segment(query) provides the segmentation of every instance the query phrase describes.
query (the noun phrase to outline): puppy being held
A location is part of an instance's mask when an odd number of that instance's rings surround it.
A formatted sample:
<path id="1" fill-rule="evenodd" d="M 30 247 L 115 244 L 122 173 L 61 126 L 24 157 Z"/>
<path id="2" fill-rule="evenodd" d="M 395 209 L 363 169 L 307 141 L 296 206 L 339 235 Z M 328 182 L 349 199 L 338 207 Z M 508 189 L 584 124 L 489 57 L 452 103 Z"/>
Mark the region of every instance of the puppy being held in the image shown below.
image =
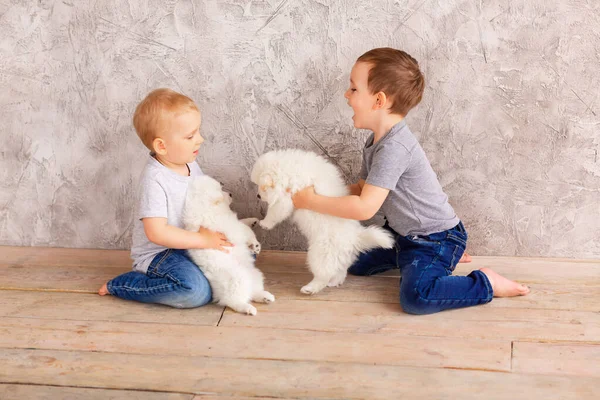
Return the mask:
<path id="1" fill-rule="evenodd" d="M 226 306 L 240 313 L 256 315 L 257 311 L 250 301 L 266 303 L 271 303 L 276 299 L 272 294 L 264 290 L 264 278 L 262 272 L 256 268 L 253 254 L 260 252 L 260 244 L 257 240 L 255 234 L 249 226 L 256 222 L 256 218 L 250 218 L 243 220 L 238 220 L 237 215 L 230 209 L 231 199 L 230 194 L 223 191 L 219 182 L 206 175 L 197 178 L 189 184 L 184 211 L 183 219 L 186 230 L 197 231 L 201 227 L 223 233 L 233 245 L 227 252 L 211 249 L 192 249 L 188 250 L 190 256 L 202 271 L 210 283 L 213 294 L 213 302 Z"/>
<path id="2" fill-rule="evenodd" d="M 334 287 L 341 285 L 346 278 L 347 270 L 356 260 L 360 253 L 377 247 L 392 248 L 394 244 L 393 236 L 385 230 L 377 226 L 364 227 L 358 221 L 326 215 L 303 209 L 295 210 L 292 200 L 293 193 L 312 185 L 316 193 L 331 197 L 339 197 L 349 195 L 348 189 L 338 169 L 322 157 L 314 153 L 296 149 L 269 151 L 258 158 L 251 173 L 251 179 L 259 188 L 259 198 L 268 203 L 268 210 L 264 219 L 258 224 L 265 229 L 271 229 L 279 223 L 293 215 L 293 220 L 308 240 L 307 264 L 315 279 L 300 289 L 306 294 L 315 294 L 327 286 Z"/>

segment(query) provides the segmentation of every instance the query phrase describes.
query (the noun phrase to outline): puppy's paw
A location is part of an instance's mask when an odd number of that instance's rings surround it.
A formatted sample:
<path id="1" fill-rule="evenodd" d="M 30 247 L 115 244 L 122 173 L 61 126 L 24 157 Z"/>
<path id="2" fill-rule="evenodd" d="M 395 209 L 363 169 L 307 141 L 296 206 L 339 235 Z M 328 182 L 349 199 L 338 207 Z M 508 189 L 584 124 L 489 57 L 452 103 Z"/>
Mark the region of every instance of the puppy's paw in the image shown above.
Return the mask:
<path id="1" fill-rule="evenodd" d="M 259 226 L 263 228 L 263 229 L 270 230 L 274 227 L 274 224 L 269 222 L 265 222 L 265 220 L 261 220 L 260 222 L 259 220 Z"/>
<path id="2" fill-rule="evenodd" d="M 261 249 L 261 244 L 255 239 L 247 244 L 250 249 L 251 253 L 258 255 L 260 253 Z"/>
<path id="3" fill-rule="evenodd" d="M 346 277 L 346 273 L 344 273 L 332 277 L 329 281 L 327 285 L 329 287 L 337 287 L 341 286 L 344 282 Z"/>
<path id="4" fill-rule="evenodd" d="M 236 312 L 243 314 L 251 315 L 255 316 L 257 312 L 256 308 L 252 305 L 248 303 L 235 303 L 233 304 L 228 304 L 229 307 Z"/>
<path id="5" fill-rule="evenodd" d="M 275 301 L 275 299 L 274 295 L 267 291 L 263 291 L 257 295 L 254 296 L 253 301 L 267 304 L 271 303 Z"/>
<path id="6" fill-rule="evenodd" d="M 248 303 L 244 310 L 240 311 L 243 313 L 254 316 L 257 315 L 257 310 L 253 305 L 249 304 Z"/>
<path id="7" fill-rule="evenodd" d="M 251 217 L 253 218 L 246 218 L 239 220 L 243 223 L 248 226 L 252 228 L 256 227 L 259 221 L 259 219 L 257 218 Z"/>
<path id="8" fill-rule="evenodd" d="M 247 308 L 246 314 L 254 316 L 258 315 L 257 314 L 257 310 L 254 306 L 250 305 L 249 304 L 248 310 Z"/>
<path id="9" fill-rule="evenodd" d="M 335 279 L 335 278 L 331 280 L 330 280 L 328 284 L 326 285 L 329 287 L 338 287 L 342 285 L 344 281 L 344 280 L 341 281 Z"/>
<path id="10" fill-rule="evenodd" d="M 303 287 L 302 287 L 300 291 L 304 294 L 311 295 L 318 293 L 320 290 L 312 286 L 310 285 L 312 284 L 308 284 Z"/>

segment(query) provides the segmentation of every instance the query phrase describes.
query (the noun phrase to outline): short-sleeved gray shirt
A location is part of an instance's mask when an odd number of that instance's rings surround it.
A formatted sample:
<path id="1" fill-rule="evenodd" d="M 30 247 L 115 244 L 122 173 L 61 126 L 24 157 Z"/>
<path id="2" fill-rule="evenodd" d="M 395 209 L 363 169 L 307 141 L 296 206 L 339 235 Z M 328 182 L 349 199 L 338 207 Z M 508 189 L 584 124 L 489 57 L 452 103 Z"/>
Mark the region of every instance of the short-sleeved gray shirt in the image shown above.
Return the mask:
<path id="1" fill-rule="evenodd" d="M 168 249 L 152 242 L 146 236 L 143 225 L 142 218 L 156 217 L 167 218 L 168 225 L 183 228 L 182 216 L 188 185 L 194 177 L 204 175 L 199 166 L 196 162 L 187 164 L 190 171 L 190 176 L 183 176 L 164 166 L 153 157 L 149 155 L 149 159 L 141 176 L 139 187 L 139 201 L 134 221 L 131 254 L 133 261 L 133 270 L 146 273 L 149 265 L 156 254 Z"/>
<path id="2" fill-rule="evenodd" d="M 404 120 L 393 126 L 387 134 L 374 144 L 374 134 L 370 135 L 366 142 L 363 152 L 363 161 L 360 178 L 365 180 L 367 184 L 391 190 L 381 208 L 391 228 L 403 236 L 412 235 L 426 235 L 447 230 L 457 225 L 460 221 L 448 201 L 448 197 L 444 192 L 422 148 Z"/>

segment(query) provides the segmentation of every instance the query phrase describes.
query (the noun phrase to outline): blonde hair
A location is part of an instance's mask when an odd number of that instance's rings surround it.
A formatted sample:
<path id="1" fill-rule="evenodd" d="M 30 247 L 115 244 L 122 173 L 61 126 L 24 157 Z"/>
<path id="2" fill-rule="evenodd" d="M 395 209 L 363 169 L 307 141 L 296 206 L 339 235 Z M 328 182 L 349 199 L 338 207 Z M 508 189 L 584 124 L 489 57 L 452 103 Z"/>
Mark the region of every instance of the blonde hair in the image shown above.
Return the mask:
<path id="1" fill-rule="evenodd" d="M 167 88 L 161 88 L 152 91 L 140 102 L 136 108 L 133 118 L 133 124 L 136 131 L 143 144 L 150 150 L 154 151 L 152 144 L 155 138 L 159 137 L 168 130 L 172 119 L 188 111 L 194 110 L 198 112 L 200 111 L 192 99 L 184 95 Z"/>
<path id="2" fill-rule="evenodd" d="M 359 57 L 356 61 L 367 63 L 373 65 L 369 71 L 368 82 L 368 87 L 372 94 L 383 92 L 392 100 L 392 105 L 390 109 L 390 113 L 399 114 L 404 116 L 421 101 L 425 86 L 425 81 L 422 73 L 419 68 L 418 62 L 406 52 L 391 48 L 377 48 L 369 51 Z"/>

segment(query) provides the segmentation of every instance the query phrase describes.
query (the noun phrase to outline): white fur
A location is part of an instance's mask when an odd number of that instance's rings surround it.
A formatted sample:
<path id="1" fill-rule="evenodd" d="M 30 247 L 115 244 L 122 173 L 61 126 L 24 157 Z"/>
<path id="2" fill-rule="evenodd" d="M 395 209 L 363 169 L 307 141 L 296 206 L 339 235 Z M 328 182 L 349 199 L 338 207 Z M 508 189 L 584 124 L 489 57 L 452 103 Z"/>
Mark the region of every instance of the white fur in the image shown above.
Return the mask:
<path id="1" fill-rule="evenodd" d="M 356 260 L 360 253 L 376 247 L 393 248 L 394 240 L 391 234 L 380 227 L 372 226 L 365 228 L 357 221 L 330 216 L 307 210 L 295 210 L 291 198 L 292 194 L 306 187 L 313 185 L 316 193 L 331 197 L 345 196 L 350 194 L 338 169 L 322 157 L 314 153 L 294 149 L 271 151 L 264 154 L 256 161 L 251 174 L 251 180 L 259 186 L 259 194 L 262 200 L 268 202 L 267 216 L 258 224 L 263 228 L 270 229 L 293 214 L 293 219 L 308 240 L 307 264 L 315 278 L 300 290 L 306 294 L 315 294 L 327 286 L 334 287 L 342 284 L 346 278 L 347 270 Z"/>
<path id="2" fill-rule="evenodd" d="M 230 195 L 222 191 L 220 183 L 206 175 L 193 179 L 188 188 L 183 218 L 186 230 L 197 231 L 201 227 L 223 233 L 234 246 L 229 248 L 229 253 L 213 249 L 194 249 L 188 250 L 191 257 L 200 268 L 210 283 L 213 294 L 213 301 L 220 305 L 227 306 L 235 311 L 252 315 L 256 315 L 257 311 L 250 301 L 269 303 L 275 300 L 272 294 L 264 290 L 263 281 L 263 274 L 255 267 L 252 253 L 260 253 L 260 244 L 249 225 L 254 225 L 258 219 L 250 218 L 239 221 L 237 216 L 229 207 L 231 202 Z"/>

